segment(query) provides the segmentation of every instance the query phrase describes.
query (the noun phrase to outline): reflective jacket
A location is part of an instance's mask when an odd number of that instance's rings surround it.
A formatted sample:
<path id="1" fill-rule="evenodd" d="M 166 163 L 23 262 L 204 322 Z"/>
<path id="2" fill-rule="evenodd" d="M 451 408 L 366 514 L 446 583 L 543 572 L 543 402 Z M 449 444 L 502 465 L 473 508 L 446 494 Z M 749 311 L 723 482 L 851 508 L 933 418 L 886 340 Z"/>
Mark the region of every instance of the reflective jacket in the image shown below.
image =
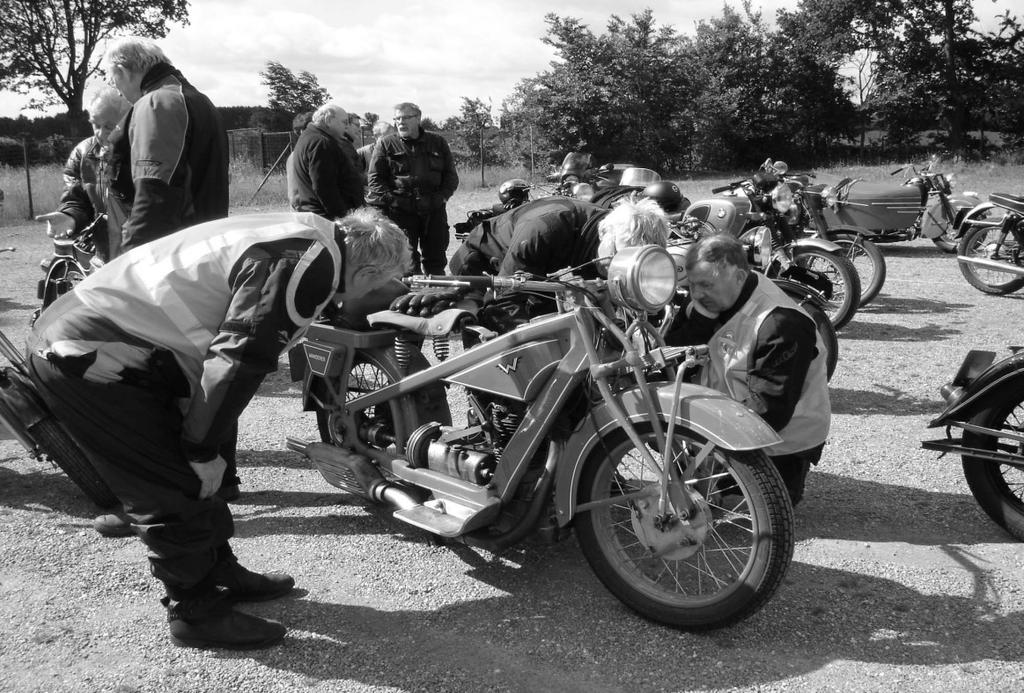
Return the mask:
<path id="1" fill-rule="evenodd" d="M 708 343 L 710 351 L 710 362 L 702 371 L 702 384 L 728 394 L 741 403 L 749 403 L 755 395 L 751 390 L 749 376 L 758 344 L 760 327 L 772 311 L 781 308 L 799 311 L 813 326 L 813 320 L 780 289 L 762 275 L 754 273 L 757 285 L 746 301 L 714 334 Z M 823 443 L 829 431 L 831 414 L 825 363 L 825 348 L 819 334 L 814 329 L 816 352 L 800 385 L 800 394 L 791 417 L 778 431 L 784 441 L 768 450 L 769 455 L 782 455 L 803 451 Z M 797 386 L 799 378 L 793 378 L 786 386 Z M 758 412 L 758 405 L 747 405 Z"/>
<path id="2" fill-rule="evenodd" d="M 193 227 L 139 247 L 111 261 L 52 304 L 37 321 L 28 347 L 59 366 L 65 374 L 101 383 L 112 382 L 171 391 L 182 400 L 183 442 L 189 459 L 212 459 L 226 429 L 232 425 L 256 391 L 265 374 L 276 370 L 280 354 L 294 345 L 337 290 L 342 270 L 342 257 L 332 223 L 313 214 L 246 214 Z"/>

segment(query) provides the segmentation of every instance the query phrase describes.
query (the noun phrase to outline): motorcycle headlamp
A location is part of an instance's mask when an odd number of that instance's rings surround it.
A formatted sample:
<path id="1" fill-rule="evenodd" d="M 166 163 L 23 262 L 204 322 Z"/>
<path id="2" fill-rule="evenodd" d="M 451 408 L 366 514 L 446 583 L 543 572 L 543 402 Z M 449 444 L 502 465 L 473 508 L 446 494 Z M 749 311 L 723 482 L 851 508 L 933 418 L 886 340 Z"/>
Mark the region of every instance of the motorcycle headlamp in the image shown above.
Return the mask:
<path id="1" fill-rule="evenodd" d="M 766 268 L 771 262 L 773 250 L 770 230 L 766 226 L 761 226 L 756 229 L 750 237 L 750 241 L 752 252 L 752 264 L 757 267 Z"/>
<path id="2" fill-rule="evenodd" d="M 778 185 L 772 190 L 771 197 L 772 204 L 776 211 L 783 213 L 788 212 L 794 203 L 794 196 L 791 188 L 787 184 L 783 183 Z"/>
<path id="3" fill-rule="evenodd" d="M 576 198 L 585 201 L 590 201 L 594 194 L 594 187 L 587 183 L 577 183 L 572 188 L 572 195 Z"/>
<path id="4" fill-rule="evenodd" d="M 609 291 L 612 302 L 620 306 L 650 313 L 656 312 L 669 303 L 673 298 L 676 288 L 676 263 L 665 248 L 655 245 L 646 245 L 628 248 L 617 252 L 609 264 L 607 274 Z"/>

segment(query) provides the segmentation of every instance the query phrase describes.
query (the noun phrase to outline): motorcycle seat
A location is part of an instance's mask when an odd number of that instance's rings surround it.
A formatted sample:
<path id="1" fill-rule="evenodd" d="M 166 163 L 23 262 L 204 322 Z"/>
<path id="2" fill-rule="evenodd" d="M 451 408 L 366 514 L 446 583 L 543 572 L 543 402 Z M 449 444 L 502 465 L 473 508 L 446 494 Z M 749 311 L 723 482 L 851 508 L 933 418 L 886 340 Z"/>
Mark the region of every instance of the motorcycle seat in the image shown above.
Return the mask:
<path id="1" fill-rule="evenodd" d="M 458 308 L 451 308 L 442 311 L 433 316 L 427 317 L 410 316 L 404 313 L 389 310 L 379 311 L 368 315 L 367 320 L 371 326 L 381 328 L 394 328 L 409 331 L 424 336 L 436 337 L 448 334 L 475 318 L 473 312 Z"/>
<path id="2" fill-rule="evenodd" d="M 1005 208 L 1015 213 L 1024 215 L 1024 197 L 1002 193 L 992 193 L 989 197 L 990 201 L 998 206 Z"/>

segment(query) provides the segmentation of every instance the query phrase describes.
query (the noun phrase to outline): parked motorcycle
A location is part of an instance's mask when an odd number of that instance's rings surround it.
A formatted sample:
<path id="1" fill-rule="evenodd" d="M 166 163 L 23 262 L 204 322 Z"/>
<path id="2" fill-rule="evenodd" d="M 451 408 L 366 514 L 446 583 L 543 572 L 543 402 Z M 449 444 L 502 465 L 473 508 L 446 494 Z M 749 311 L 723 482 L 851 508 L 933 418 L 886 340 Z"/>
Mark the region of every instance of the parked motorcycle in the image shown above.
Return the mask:
<path id="1" fill-rule="evenodd" d="M 784 577 L 793 552 L 792 509 L 779 476 L 763 451 L 780 439 L 760 418 L 724 394 L 684 381 L 684 376 L 706 361 L 706 347 L 667 347 L 645 316 L 666 306 L 675 291 L 675 267 L 665 248 L 647 246 L 623 250 L 612 259 L 607 280 L 535 281 L 522 276 L 423 278 L 417 285 L 536 292 L 557 298 L 560 312 L 535 319 L 500 336 L 476 327 L 481 343 L 427 368 L 417 346 L 423 336 L 444 337 L 469 315 L 455 309 L 424 320 L 390 312 L 371 316 L 377 331 L 356 332 L 327 324 L 312 325 L 302 346 L 306 363 L 293 360 L 293 378 L 304 370 L 304 408 L 317 411 L 323 443 L 289 442 L 290 447 L 306 455 L 329 483 L 366 499 L 391 505 L 396 519 L 450 540 L 499 552 L 533 535 L 557 540 L 573 527 L 584 555 L 604 585 L 625 604 L 649 619 L 678 628 L 701 630 L 729 625 L 753 614 L 772 596 Z M 452 426 L 444 395 L 444 384 L 464 390 L 468 404 L 467 423 Z M 366 457 L 343 453 L 341 446 Z"/>
<path id="2" fill-rule="evenodd" d="M 883 254 L 871 240 L 875 233 L 862 227 L 847 225 L 830 226 L 823 214 L 824 205 L 821 193 L 825 186 L 811 183 L 814 173 L 792 173 L 788 171 L 788 164 L 783 161 L 773 161 L 769 157 L 760 169 L 773 172 L 782 178 L 793 192 L 798 227 L 806 235 L 830 241 L 841 247 L 844 253 L 856 270 L 861 284 L 860 306 L 866 305 L 877 296 L 885 281 L 887 270 Z"/>
<path id="3" fill-rule="evenodd" d="M 968 191 L 961 194 L 953 194 L 951 180 L 946 174 L 933 171 L 940 159 L 934 157 L 920 169 L 913 165 L 905 166 L 892 171 L 891 175 L 903 174 L 908 176 L 902 185 L 866 182 L 861 179 L 845 178 L 833 186 L 827 186 L 820 192 L 825 205 L 822 212 L 829 228 L 844 225 L 864 228 L 872 232 L 871 241 L 877 243 L 912 241 L 922 236 L 931 239 L 940 250 L 951 254 L 956 251 L 958 239 L 957 229 L 963 216 L 980 201 L 976 193 Z"/>
<path id="4" fill-rule="evenodd" d="M 987 202 L 981 203 L 969 211 L 961 223 L 962 236 L 958 248 L 958 260 L 960 269 L 966 280 L 973 286 L 984 293 L 1002 295 L 1024 288 L 1024 264 L 1021 257 L 1021 250 L 1024 246 L 1024 197 L 1000 193 L 992 193 Z"/>
<path id="5" fill-rule="evenodd" d="M 939 390 L 947 406 L 928 426 L 932 428 L 946 426 L 946 438 L 922 442 L 922 448 L 961 455 L 963 471 L 971 492 L 980 506 L 993 521 L 1019 540 L 1024 541 L 1024 351 L 1019 347 L 1011 347 L 1013 354 L 996 362 L 994 352 L 975 350 L 969 351 L 953 380 Z"/>
<path id="6" fill-rule="evenodd" d="M 582 152 L 569 152 L 564 157 L 560 168 L 549 175 L 548 180 L 556 186 L 552 194 L 574 197 L 589 200 L 597 191 L 619 185 L 626 171 L 635 167 L 628 163 L 607 163 L 597 167 L 593 166 L 593 158 L 591 154 Z"/>
<path id="7" fill-rule="evenodd" d="M 839 245 L 819 238 L 807 238 L 799 232 L 791 188 L 775 172 L 759 171 L 750 178 L 736 181 L 712 190 L 717 197 L 696 201 L 687 208 L 680 223 L 684 234 L 692 234 L 725 232 L 734 235 L 751 248 L 752 265 L 770 278 L 782 277 L 805 284 L 823 294 L 828 301 L 830 322 L 837 331 L 851 320 L 859 305 L 861 288 L 858 274 Z"/>
<path id="8" fill-rule="evenodd" d="M 81 281 L 102 264 L 95 256 L 94 230 L 106 223 L 105 215 L 99 215 L 91 224 L 71 238 L 63 239 L 53 239 L 53 247 L 52 256 L 40 264 L 46 276 L 37 283 L 37 297 L 41 302 L 41 306 L 32 315 L 31 320 L 33 324 L 42 311 L 62 295 L 73 289 Z"/>
<path id="9" fill-rule="evenodd" d="M 26 357 L 16 349 L 5 334 L 0 330 L 0 352 L 11 365 L 0 369 L 0 434 L 6 432 L 8 437 L 18 441 L 34 459 L 47 458 L 64 472 L 99 507 L 108 508 L 117 504 L 118 500 L 97 473 L 82 451 L 54 417 L 36 391 L 29 377 Z"/>

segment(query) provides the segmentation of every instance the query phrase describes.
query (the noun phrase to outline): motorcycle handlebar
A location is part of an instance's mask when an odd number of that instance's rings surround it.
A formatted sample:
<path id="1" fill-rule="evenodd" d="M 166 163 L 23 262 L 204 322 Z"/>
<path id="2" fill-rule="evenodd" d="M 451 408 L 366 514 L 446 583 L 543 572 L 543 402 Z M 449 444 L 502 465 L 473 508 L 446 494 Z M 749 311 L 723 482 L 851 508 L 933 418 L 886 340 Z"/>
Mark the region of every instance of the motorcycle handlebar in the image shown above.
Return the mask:
<path id="1" fill-rule="evenodd" d="M 712 194 L 717 194 L 723 192 L 728 191 L 741 186 L 747 181 L 745 180 L 738 180 L 740 181 L 735 181 L 723 186 L 716 187 L 711 190 Z"/>
<path id="2" fill-rule="evenodd" d="M 480 290 L 493 289 L 498 291 L 507 290 L 521 290 L 552 293 L 565 291 L 571 286 L 565 282 L 533 280 L 520 275 L 509 276 L 471 275 L 440 276 L 413 277 L 410 281 L 415 286 L 431 286 L 461 288 Z"/>

